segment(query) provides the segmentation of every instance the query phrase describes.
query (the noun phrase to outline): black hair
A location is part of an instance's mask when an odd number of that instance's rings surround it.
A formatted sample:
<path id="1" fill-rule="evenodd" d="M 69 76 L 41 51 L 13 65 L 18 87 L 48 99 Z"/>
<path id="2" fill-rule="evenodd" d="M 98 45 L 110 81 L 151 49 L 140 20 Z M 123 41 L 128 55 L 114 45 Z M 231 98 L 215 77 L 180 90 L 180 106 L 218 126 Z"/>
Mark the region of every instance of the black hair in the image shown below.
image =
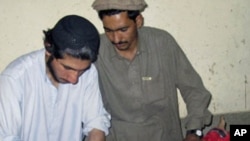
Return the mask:
<path id="1" fill-rule="evenodd" d="M 136 18 L 139 14 L 140 16 L 140 11 L 138 10 L 120 10 L 114 9 L 111 9 L 107 10 L 102 10 L 98 12 L 98 15 L 101 20 L 102 20 L 104 16 L 109 16 L 121 13 L 122 12 L 126 12 L 128 13 L 128 17 L 132 20 L 135 21 Z"/>
<path id="2" fill-rule="evenodd" d="M 100 40 L 97 40 L 96 41 L 93 46 L 93 43 L 89 43 L 87 42 L 86 44 L 79 48 L 67 47 L 62 47 L 56 44 L 56 43 L 53 38 L 52 34 L 52 30 L 54 29 L 48 29 L 46 32 L 45 30 L 43 31 L 44 35 L 44 41 L 45 49 L 54 57 L 58 59 L 59 58 L 63 58 L 64 54 L 65 56 L 66 54 L 79 59 L 84 60 L 90 60 L 91 62 L 95 62 L 97 59 L 98 52 L 99 48 Z M 98 38 L 99 39 L 99 35 Z"/>

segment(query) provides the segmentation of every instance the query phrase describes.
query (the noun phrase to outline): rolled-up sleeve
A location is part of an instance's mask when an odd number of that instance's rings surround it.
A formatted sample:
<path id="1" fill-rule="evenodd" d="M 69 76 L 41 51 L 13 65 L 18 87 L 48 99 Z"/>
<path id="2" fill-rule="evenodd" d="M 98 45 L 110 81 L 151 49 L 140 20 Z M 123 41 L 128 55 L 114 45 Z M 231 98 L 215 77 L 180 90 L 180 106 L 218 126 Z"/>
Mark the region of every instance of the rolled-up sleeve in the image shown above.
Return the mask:
<path id="1" fill-rule="evenodd" d="M 109 114 L 107 113 L 103 114 L 105 115 L 99 115 L 98 117 L 91 119 L 85 123 L 85 126 L 83 131 L 84 135 L 88 135 L 88 134 L 91 130 L 95 128 L 96 129 L 102 130 L 105 134 L 106 135 L 108 135 L 109 131 L 108 130 L 110 126 L 110 120 L 111 118 Z"/>
<path id="2" fill-rule="evenodd" d="M 99 87 L 98 79 L 98 75 L 96 70 L 95 68 L 93 72 L 91 72 L 92 79 L 91 79 L 89 84 L 85 91 L 86 94 L 84 98 L 83 106 L 83 110 L 82 114 L 83 118 L 83 131 L 84 135 L 88 135 L 88 134 L 93 128 L 101 130 L 106 133 L 105 134 L 106 136 L 109 132 L 110 122 L 111 118 L 110 114 L 107 112 L 103 105 L 103 103 Z"/>

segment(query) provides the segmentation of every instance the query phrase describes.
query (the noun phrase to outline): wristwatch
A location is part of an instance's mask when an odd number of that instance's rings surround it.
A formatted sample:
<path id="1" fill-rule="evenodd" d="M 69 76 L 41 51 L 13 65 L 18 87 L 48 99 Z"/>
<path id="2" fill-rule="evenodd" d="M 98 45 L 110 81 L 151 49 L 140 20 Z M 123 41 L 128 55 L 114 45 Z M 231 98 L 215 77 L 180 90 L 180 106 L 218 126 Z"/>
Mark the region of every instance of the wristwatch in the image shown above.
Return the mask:
<path id="1" fill-rule="evenodd" d="M 198 129 L 194 129 L 192 130 L 188 130 L 187 132 L 187 136 L 189 134 L 193 134 L 199 137 L 200 138 L 202 138 L 203 134 L 202 130 Z"/>

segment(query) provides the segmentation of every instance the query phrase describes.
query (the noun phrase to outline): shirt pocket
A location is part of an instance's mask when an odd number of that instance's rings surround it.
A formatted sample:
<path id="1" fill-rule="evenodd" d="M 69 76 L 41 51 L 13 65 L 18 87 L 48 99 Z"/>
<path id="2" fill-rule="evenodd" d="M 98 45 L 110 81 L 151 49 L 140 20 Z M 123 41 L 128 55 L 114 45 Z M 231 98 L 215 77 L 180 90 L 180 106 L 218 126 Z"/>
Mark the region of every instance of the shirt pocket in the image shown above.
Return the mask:
<path id="1" fill-rule="evenodd" d="M 148 103 L 152 103 L 165 99 L 166 97 L 164 84 L 165 82 L 164 83 L 164 78 L 161 73 L 158 73 L 158 74 L 150 76 L 143 76 L 142 79 L 144 93 L 143 91 L 144 95 L 145 93 L 145 98 L 147 102 Z"/>

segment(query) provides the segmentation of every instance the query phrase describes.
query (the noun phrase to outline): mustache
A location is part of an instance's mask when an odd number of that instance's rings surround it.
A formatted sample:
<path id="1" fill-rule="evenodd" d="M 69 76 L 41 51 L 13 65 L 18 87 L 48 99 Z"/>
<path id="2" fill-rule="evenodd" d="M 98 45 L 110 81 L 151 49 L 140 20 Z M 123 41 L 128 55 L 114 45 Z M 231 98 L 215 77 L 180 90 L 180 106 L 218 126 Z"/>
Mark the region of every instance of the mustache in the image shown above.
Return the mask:
<path id="1" fill-rule="evenodd" d="M 121 41 L 117 43 L 115 42 L 110 42 L 114 45 L 118 45 L 123 44 L 128 42 L 125 41 Z"/>

